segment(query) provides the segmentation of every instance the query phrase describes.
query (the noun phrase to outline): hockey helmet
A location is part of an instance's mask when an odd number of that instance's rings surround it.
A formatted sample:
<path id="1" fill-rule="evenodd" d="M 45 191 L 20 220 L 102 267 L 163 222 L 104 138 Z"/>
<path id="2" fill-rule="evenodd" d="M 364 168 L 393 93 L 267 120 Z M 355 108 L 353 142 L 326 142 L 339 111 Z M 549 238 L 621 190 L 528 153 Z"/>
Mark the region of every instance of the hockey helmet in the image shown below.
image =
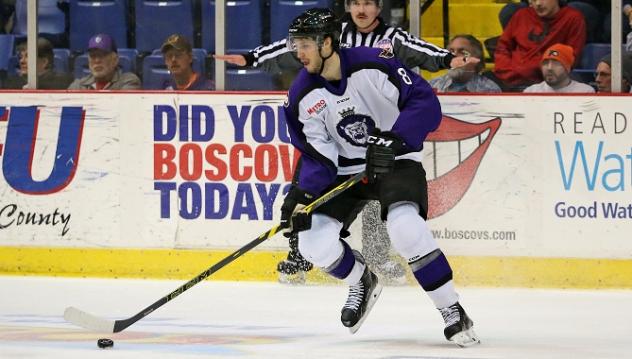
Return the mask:
<path id="1" fill-rule="evenodd" d="M 295 39 L 302 38 L 312 38 L 317 42 L 319 49 L 322 45 L 324 40 L 329 35 L 332 39 L 332 44 L 335 50 L 338 48 L 340 32 L 340 24 L 336 18 L 332 10 L 325 8 L 313 8 L 306 11 L 294 19 L 291 23 L 288 30 L 289 34 L 287 44 L 290 51 L 296 51 Z"/>

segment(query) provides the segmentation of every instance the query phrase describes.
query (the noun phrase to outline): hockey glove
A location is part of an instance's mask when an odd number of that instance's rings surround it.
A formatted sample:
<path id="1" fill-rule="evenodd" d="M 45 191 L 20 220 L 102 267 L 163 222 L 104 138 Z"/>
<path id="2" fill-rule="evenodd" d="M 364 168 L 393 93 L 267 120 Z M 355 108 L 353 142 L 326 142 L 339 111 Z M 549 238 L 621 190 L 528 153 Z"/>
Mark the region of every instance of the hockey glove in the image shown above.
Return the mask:
<path id="1" fill-rule="evenodd" d="M 381 177 L 393 171 L 395 160 L 395 156 L 401 151 L 403 144 L 400 138 L 391 132 L 382 132 L 376 128 L 371 135 L 368 136 L 367 140 L 368 146 L 366 154 L 366 170 L 367 178 L 369 183 L 375 183 Z"/>
<path id="2" fill-rule="evenodd" d="M 311 228 L 311 214 L 301 210 L 314 200 L 314 196 L 306 192 L 295 186 L 292 186 L 285 198 L 281 208 L 281 225 L 284 229 L 283 232 L 284 236 L 288 238 L 291 237 L 292 233 L 307 230 Z"/>

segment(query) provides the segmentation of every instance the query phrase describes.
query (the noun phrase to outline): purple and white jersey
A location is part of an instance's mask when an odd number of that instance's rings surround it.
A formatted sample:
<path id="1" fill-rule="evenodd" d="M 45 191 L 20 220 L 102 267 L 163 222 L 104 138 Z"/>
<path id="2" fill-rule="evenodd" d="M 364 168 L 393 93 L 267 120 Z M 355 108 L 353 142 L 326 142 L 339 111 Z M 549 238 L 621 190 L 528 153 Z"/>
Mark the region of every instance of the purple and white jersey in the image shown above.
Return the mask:
<path id="1" fill-rule="evenodd" d="M 336 179 L 336 175 L 352 175 L 364 170 L 368 135 L 376 128 L 385 131 L 391 131 L 404 141 L 404 152 L 396 159 L 408 159 L 421 162 L 421 152 L 426 135 L 437 128 L 441 119 L 441 109 L 438 99 L 426 81 L 403 66 L 389 51 L 372 48 L 359 47 L 339 50 L 342 79 L 334 84 L 327 81 L 319 75 L 309 74 L 304 68 L 294 81 L 288 93 L 288 100 L 284 109 L 292 143 L 302 154 L 303 161 L 298 178 L 298 187 L 317 196 Z"/>

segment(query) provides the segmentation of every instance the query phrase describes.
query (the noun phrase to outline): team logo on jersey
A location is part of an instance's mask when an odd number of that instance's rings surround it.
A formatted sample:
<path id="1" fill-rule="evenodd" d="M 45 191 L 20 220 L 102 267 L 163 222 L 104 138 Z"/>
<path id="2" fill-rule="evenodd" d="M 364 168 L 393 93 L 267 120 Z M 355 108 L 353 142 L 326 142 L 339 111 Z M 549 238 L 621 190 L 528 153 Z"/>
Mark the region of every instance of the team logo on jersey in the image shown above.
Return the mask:
<path id="1" fill-rule="evenodd" d="M 375 127 L 375 122 L 368 116 L 355 113 L 355 108 L 351 107 L 343 110 L 339 112 L 341 119 L 336 128 L 339 135 L 352 145 L 366 147 L 367 143 L 368 134 L 372 132 Z"/>
<path id="2" fill-rule="evenodd" d="M 382 50 L 387 50 L 391 52 L 393 52 L 393 46 L 391 40 L 387 38 L 384 38 L 375 43 L 374 47 L 384 49 Z"/>
<path id="3" fill-rule="evenodd" d="M 340 48 L 351 48 L 351 44 L 347 43 L 342 43 L 342 41 L 339 45 Z"/>
<path id="4" fill-rule="evenodd" d="M 382 49 L 382 51 L 379 55 L 379 57 L 389 59 L 394 57 L 393 48 L 393 46 L 391 40 L 386 38 L 380 40 L 376 43 L 374 47 Z"/>

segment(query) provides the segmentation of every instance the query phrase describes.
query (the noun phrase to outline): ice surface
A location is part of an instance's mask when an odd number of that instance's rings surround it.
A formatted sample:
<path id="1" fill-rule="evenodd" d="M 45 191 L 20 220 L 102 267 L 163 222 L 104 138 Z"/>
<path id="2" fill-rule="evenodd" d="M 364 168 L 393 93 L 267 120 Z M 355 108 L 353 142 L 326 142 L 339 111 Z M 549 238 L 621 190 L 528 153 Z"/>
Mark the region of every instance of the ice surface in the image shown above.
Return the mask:
<path id="1" fill-rule="evenodd" d="M 121 333 L 107 335 L 89 332 L 65 322 L 62 317 L 65 307 L 72 306 L 112 319 L 127 318 L 179 286 L 183 281 L 79 279 L 32 277 L 0 277 L 0 358 L 322 358 L 417 358 L 574 358 L 627 358 L 632 352 L 632 291 L 597 291 L 463 288 L 459 290 L 462 304 L 474 321 L 476 330 L 482 341 L 482 345 L 461 349 L 443 339 L 441 316 L 419 287 L 385 287 L 371 314 L 357 334 L 351 335 L 339 321 L 340 310 L 346 299 L 347 289 L 343 286 L 290 286 L 273 283 L 207 281 L 189 290 Z M 96 340 L 103 337 L 114 339 L 114 348 L 106 350 L 97 348 Z"/>

